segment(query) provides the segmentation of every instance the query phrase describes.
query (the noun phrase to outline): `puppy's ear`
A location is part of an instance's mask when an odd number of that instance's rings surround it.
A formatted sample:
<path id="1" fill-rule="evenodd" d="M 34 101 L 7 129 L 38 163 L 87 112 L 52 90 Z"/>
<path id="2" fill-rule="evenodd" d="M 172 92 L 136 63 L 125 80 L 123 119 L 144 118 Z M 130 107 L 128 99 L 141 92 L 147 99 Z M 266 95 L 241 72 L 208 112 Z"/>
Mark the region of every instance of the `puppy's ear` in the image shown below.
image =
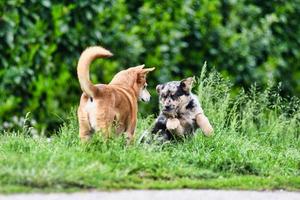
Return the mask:
<path id="1" fill-rule="evenodd" d="M 191 91 L 193 85 L 194 79 L 194 77 L 191 77 L 184 79 L 180 82 L 180 86 L 183 90 L 188 92 Z"/>
<path id="2" fill-rule="evenodd" d="M 156 86 L 156 90 L 159 95 L 164 86 L 163 84 L 160 84 Z"/>

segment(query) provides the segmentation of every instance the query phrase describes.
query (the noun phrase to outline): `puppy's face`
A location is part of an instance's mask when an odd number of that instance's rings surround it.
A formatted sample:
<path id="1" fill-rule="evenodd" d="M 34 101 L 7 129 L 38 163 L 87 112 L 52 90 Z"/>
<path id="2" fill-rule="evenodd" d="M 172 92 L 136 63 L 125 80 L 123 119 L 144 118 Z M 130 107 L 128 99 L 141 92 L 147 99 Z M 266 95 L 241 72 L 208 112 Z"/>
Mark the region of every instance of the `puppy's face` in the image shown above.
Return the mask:
<path id="1" fill-rule="evenodd" d="M 161 84 L 156 87 L 157 93 L 158 91 L 160 103 L 162 107 L 162 112 L 166 115 L 170 117 L 175 117 L 180 108 L 188 103 L 190 99 L 191 91 L 192 87 L 193 79 L 192 77 L 180 81 L 176 81 L 168 82 L 164 84 Z"/>

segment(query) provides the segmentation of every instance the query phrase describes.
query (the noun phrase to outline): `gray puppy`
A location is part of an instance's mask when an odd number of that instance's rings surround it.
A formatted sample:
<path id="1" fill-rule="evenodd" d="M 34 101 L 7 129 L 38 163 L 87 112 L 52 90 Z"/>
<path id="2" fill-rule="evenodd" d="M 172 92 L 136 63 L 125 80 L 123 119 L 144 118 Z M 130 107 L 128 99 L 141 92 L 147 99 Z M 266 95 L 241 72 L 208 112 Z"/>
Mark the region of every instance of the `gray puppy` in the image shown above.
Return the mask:
<path id="1" fill-rule="evenodd" d="M 180 136 L 180 137 L 192 134 L 199 126 L 207 137 L 213 133 L 213 129 L 207 117 L 205 116 L 198 99 L 191 91 L 193 83 L 193 78 L 191 77 L 180 81 L 173 81 L 158 85 L 156 89 L 159 95 L 160 105 L 161 110 L 160 114 L 156 120 L 155 124 L 152 130 L 154 134 L 158 133 L 162 135 L 164 139 L 171 139 L 175 136 Z"/>

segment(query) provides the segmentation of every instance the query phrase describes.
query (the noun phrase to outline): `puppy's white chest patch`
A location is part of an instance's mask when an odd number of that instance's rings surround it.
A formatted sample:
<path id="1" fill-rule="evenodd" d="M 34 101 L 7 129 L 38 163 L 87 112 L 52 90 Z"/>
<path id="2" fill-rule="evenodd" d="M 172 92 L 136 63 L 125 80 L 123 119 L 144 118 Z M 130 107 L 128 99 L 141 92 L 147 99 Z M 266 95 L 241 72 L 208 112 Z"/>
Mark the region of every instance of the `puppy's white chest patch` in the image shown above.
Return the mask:
<path id="1" fill-rule="evenodd" d="M 88 101 L 85 107 L 85 110 L 88 114 L 89 121 L 91 128 L 95 129 L 96 127 L 96 103 L 94 101 L 88 100 Z"/>

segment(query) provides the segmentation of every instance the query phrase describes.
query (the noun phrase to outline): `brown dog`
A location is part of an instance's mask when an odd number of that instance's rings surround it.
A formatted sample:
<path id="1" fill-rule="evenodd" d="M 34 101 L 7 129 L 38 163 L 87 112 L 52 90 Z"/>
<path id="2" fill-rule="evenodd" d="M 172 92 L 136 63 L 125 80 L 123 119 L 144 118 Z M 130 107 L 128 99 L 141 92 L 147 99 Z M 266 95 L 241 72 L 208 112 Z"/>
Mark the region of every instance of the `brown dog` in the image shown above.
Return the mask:
<path id="1" fill-rule="evenodd" d="M 79 59 L 77 70 L 79 82 L 83 93 L 80 100 L 80 104 L 78 109 L 79 131 L 80 138 L 83 140 L 89 139 L 93 131 L 102 131 L 108 138 L 112 127 L 116 133 L 126 132 L 129 141 L 132 141 L 137 121 L 137 112 L 138 108 L 137 104 L 137 100 L 150 101 L 150 95 L 146 88 L 147 85 L 146 78 L 147 73 L 154 70 L 156 68 L 151 68 L 143 69 L 144 65 L 142 65 L 118 72 L 109 84 L 99 84 L 95 85 L 91 83 L 89 76 L 89 66 L 94 59 L 108 57 L 112 56 L 112 53 L 102 47 L 94 46 L 95 47 L 90 47 L 83 51 Z"/>

